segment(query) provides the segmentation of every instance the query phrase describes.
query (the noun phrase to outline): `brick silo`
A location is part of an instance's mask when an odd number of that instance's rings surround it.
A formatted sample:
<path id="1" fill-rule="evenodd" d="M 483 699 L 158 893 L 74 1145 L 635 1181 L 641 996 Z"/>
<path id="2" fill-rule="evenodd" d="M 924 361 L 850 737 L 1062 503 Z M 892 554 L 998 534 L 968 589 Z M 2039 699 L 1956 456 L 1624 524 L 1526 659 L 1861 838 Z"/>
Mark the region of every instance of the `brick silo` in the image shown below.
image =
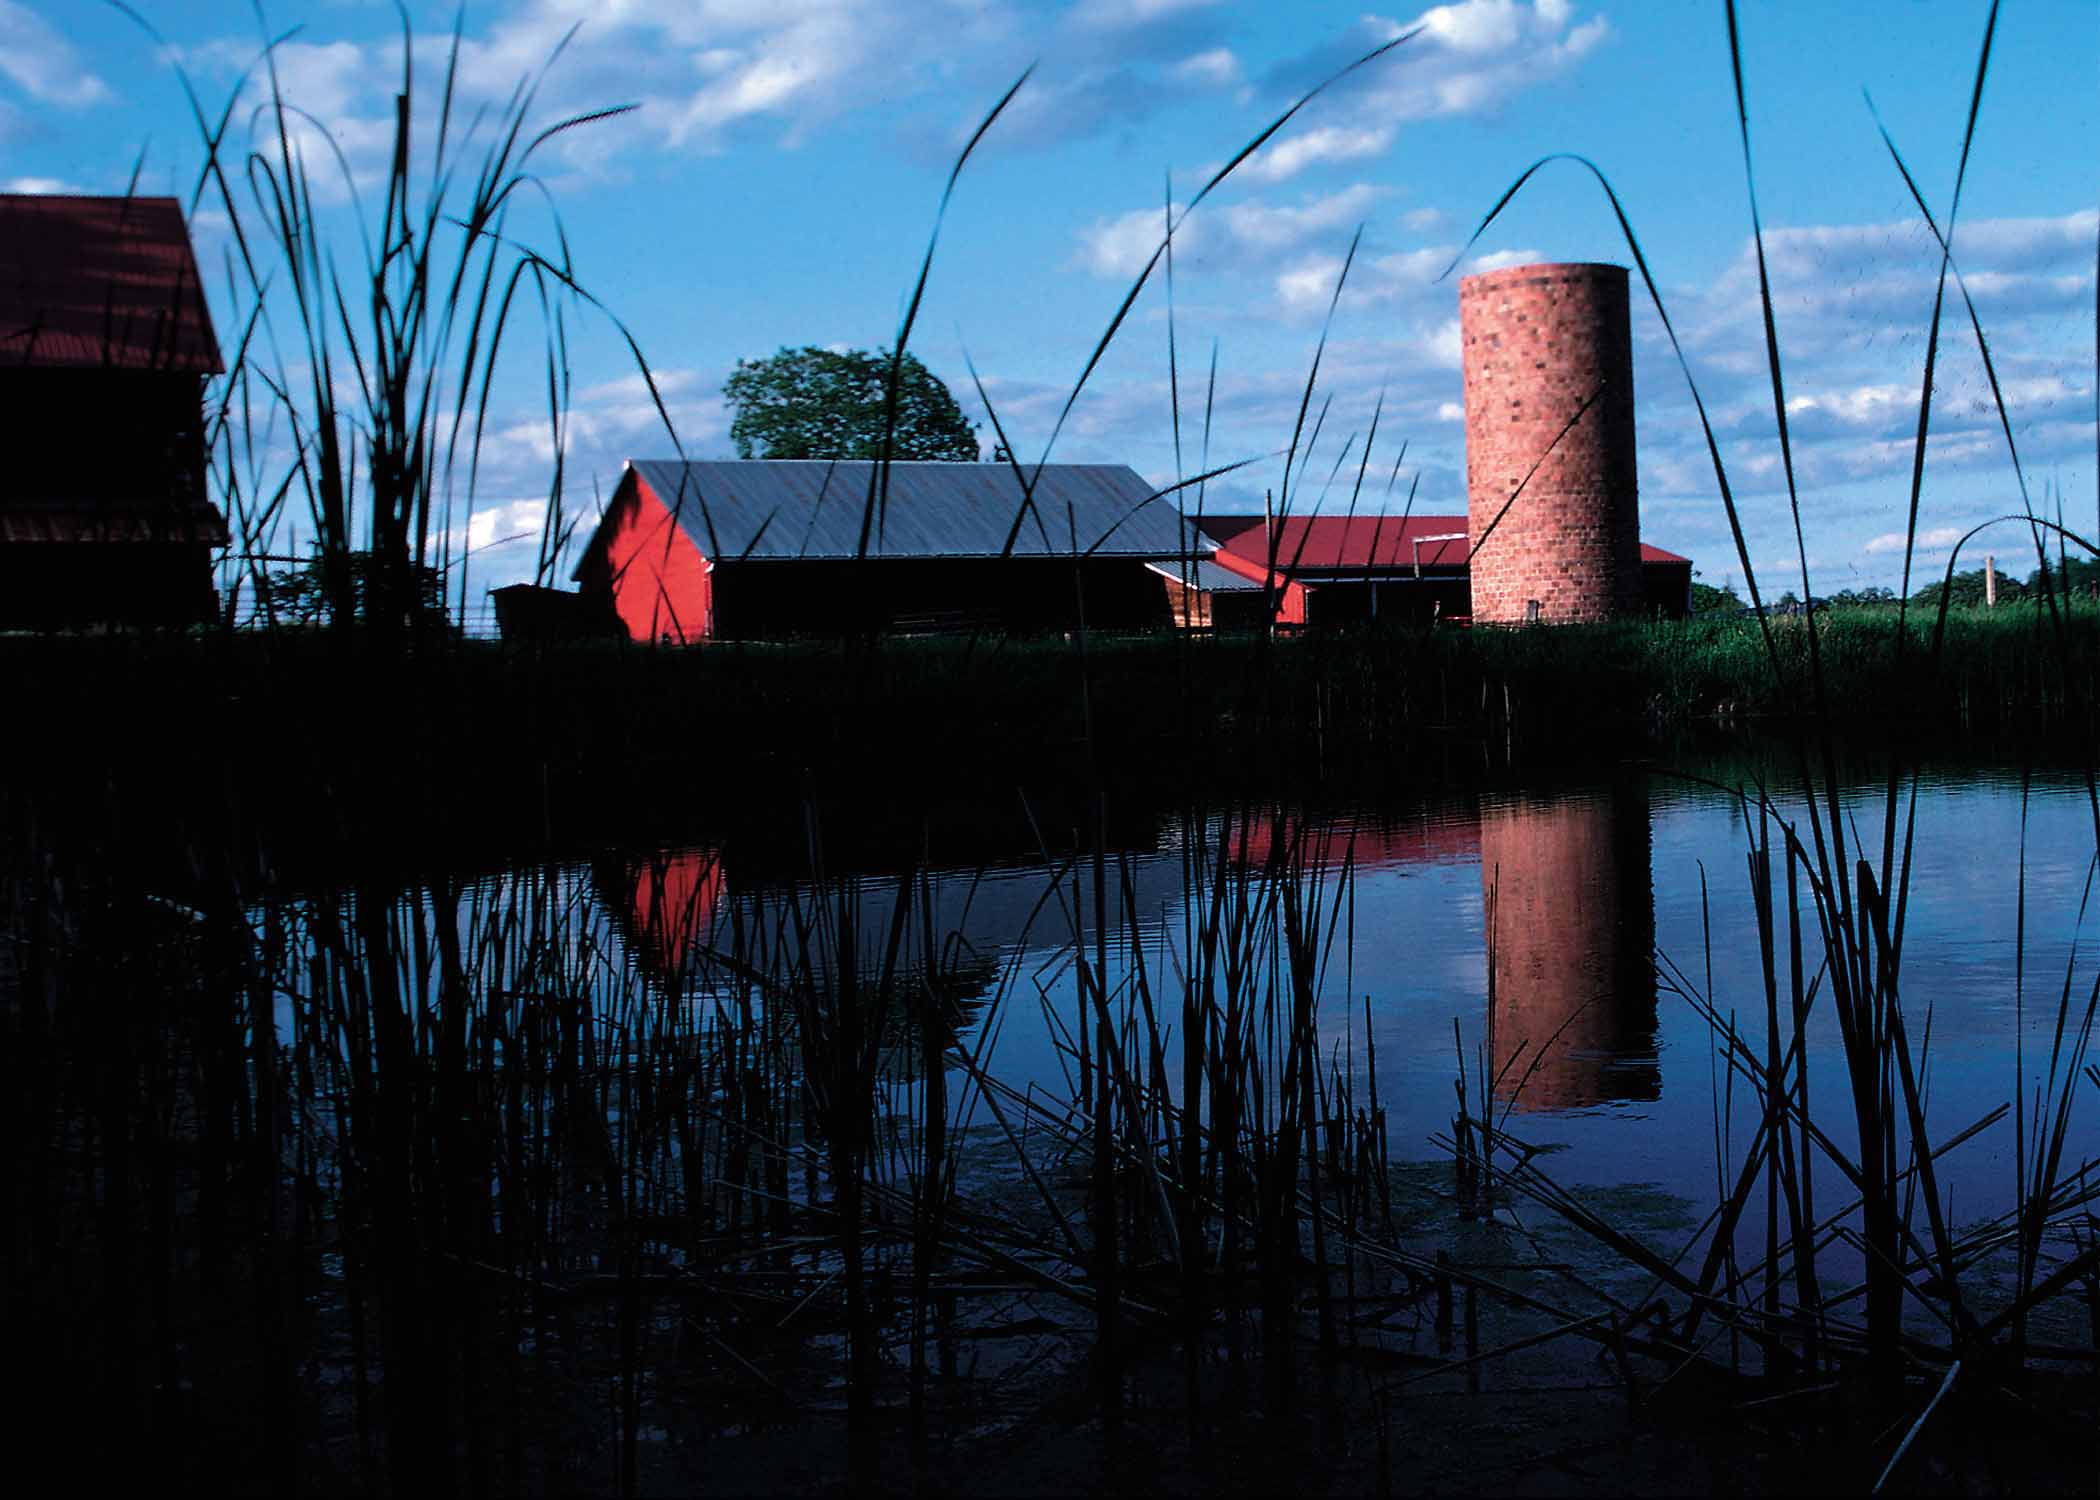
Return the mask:
<path id="1" fill-rule="evenodd" d="M 1582 622 L 1636 613 L 1641 597 L 1628 272 L 1608 264 L 1538 264 L 1464 277 L 1460 285 L 1473 619 L 1484 622 Z"/>

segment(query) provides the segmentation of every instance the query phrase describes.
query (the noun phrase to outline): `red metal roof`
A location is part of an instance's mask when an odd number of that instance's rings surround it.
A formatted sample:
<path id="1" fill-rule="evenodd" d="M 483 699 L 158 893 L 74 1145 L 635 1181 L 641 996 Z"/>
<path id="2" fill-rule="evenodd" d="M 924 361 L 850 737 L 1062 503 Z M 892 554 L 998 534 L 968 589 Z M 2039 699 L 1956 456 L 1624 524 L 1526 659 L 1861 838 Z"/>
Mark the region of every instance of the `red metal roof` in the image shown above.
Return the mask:
<path id="1" fill-rule="evenodd" d="M 1467 519 L 1464 515 L 1379 515 L 1291 517 L 1276 524 L 1273 556 L 1278 572 L 1413 570 L 1418 554 L 1421 567 L 1463 568 L 1468 562 Z M 1218 541 L 1217 561 L 1258 579 L 1269 564 L 1271 543 L 1264 517 L 1204 517 L 1203 530 Z M 1687 564 L 1689 559 L 1642 542 L 1642 563 Z M 1456 533 L 1458 540 L 1428 541 L 1429 537 L 1449 537 Z"/>
<path id="2" fill-rule="evenodd" d="M 1276 524 L 1273 556 L 1280 571 L 1388 569 L 1413 569 L 1418 549 L 1423 567 L 1459 567 L 1467 560 L 1465 516 L 1380 515 L 1345 517 L 1291 517 Z M 1263 517 L 1248 517 L 1248 524 L 1220 541 L 1220 553 L 1229 552 L 1262 568 L 1270 561 L 1270 541 Z M 1457 532 L 1461 540 L 1415 544 L 1418 539 Z M 1221 518 L 1205 527 L 1215 535 L 1226 522 Z"/>
<path id="3" fill-rule="evenodd" d="M 197 374 L 219 373 L 223 368 L 181 208 L 174 198 L 0 195 L 0 367 L 144 369 Z"/>

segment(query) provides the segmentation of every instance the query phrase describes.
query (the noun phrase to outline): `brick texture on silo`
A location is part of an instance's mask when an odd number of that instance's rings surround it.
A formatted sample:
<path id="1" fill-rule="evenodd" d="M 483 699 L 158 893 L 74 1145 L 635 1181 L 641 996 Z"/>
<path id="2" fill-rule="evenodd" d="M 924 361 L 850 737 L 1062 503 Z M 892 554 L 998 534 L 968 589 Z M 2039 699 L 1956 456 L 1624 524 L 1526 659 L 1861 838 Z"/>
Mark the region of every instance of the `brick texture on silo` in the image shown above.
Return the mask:
<path id="1" fill-rule="evenodd" d="M 1460 283 L 1473 619 L 1484 622 L 1523 622 L 1534 599 L 1543 622 L 1596 621 L 1639 611 L 1641 586 L 1628 274 L 1624 267 L 1602 264 L 1539 264 L 1467 276 Z"/>

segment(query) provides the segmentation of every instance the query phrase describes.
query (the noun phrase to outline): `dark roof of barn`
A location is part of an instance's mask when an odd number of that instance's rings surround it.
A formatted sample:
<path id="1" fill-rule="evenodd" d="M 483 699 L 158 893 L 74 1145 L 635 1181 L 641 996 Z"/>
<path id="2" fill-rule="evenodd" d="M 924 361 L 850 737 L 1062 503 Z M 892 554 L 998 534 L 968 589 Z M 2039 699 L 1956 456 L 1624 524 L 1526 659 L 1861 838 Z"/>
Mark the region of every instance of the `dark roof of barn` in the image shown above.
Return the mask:
<path id="1" fill-rule="evenodd" d="M 200 374 L 218 373 L 223 367 L 181 208 L 174 198 L 0 195 L 0 367 L 141 369 Z"/>
<path id="2" fill-rule="evenodd" d="M 1009 550 L 1016 556 L 1069 555 L 1076 548 L 1099 557 L 1167 558 L 1180 552 L 1176 511 L 1127 466 L 1106 464 L 1045 465 L 1034 485 L 1032 512 L 1023 515 L 1021 486 L 1009 466 L 989 463 L 899 462 L 891 464 L 886 506 L 869 535 L 866 556 L 883 558 L 996 557 Z M 749 460 L 704 462 L 634 461 L 632 470 L 674 514 L 704 555 L 717 559 L 834 559 L 860 556 L 872 461 Z"/>
<path id="3" fill-rule="evenodd" d="M 0 510 L 0 543 L 144 543 L 225 546 L 230 539 L 227 524 L 216 508 L 206 503 L 162 505 L 107 505 L 67 502 L 36 503 L 13 498 Z"/>

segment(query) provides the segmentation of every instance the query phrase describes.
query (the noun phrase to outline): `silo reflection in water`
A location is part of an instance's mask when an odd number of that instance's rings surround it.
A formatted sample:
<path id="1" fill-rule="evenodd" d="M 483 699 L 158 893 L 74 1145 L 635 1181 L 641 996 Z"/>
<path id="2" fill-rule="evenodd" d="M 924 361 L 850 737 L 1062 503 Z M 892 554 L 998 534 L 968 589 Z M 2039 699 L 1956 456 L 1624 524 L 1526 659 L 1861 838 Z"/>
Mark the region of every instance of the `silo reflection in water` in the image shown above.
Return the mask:
<path id="1" fill-rule="evenodd" d="M 1493 1009 L 1490 1023 L 1495 1097 L 1522 1110 L 1564 1109 L 1659 1098 L 1650 809 L 1646 776 L 1630 775 L 1606 785 L 1554 796 L 1483 799 L 1481 814 L 1482 881 L 1492 907 Z"/>

